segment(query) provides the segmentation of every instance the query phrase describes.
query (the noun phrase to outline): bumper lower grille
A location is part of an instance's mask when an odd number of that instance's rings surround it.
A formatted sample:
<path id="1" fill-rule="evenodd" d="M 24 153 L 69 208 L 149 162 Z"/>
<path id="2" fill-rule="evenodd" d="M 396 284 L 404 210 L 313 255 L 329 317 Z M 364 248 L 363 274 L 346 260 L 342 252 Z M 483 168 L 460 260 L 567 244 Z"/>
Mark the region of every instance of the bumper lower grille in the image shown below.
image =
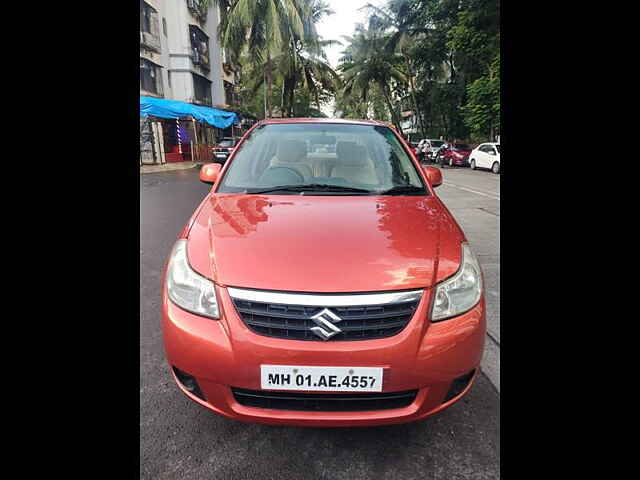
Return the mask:
<path id="1" fill-rule="evenodd" d="M 317 324 L 310 318 L 322 311 L 323 307 L 258 302 L 233 298 L 234 305 L 243 322 L 255 333 L 265 336 L 297 340 L 324 341 L 310 330 Z M 333 336 L 329 341 L 341 341 L 364 340 L 388 337 L 398 334 L 408 324 L 416 310 L 420 299 L 405 302 L 382 305 L 331 307 L 331 311 L 339 317 L 340 321 L 334 325 L 342 331 Z"/>
<path id="2" fill-rule="evenodd" d="M 335 393 L 323 394 L 288 392 L 276 392 L 231 388 L 235 399 L 241 405 L 250 407 L 270 409 L 300 411 L 369 411 L 395 409 L 409 406 L 414 401 L 417 394 L 417 390 L 401 392 L 381 393 Z"/>

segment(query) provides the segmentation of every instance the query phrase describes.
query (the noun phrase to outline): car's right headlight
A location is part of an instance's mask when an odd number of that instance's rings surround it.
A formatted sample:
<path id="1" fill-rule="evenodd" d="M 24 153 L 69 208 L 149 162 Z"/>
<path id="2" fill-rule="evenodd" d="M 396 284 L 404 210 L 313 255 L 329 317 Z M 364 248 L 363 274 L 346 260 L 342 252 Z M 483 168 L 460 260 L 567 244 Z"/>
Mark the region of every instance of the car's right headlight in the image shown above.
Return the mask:
<path id="1" fill-rule="evenodd" d="M 480 299 L 482 292 L 482 276 L 480 266 L 475 256 L 467 243 L 462 243 L 462 259 L 460 267 L 457 273 L 453 276 L 437 285 L 434 299 L 434 303 L 431 316 L 431 321 L 435 322 L 461 314 L 469 310 L 477 304 Z"/>
<path id="2" fill-rule="evenodd" d="M 187 239 L 182 239 L 177 241 L 172 251 L 168 264 L 166 277 L 168 296 L 178 306 L 190 312 L 215 319 L 219 319 L 219 310 L 213 282 L 196 273 L 189 265 L 187 254 Z"/>

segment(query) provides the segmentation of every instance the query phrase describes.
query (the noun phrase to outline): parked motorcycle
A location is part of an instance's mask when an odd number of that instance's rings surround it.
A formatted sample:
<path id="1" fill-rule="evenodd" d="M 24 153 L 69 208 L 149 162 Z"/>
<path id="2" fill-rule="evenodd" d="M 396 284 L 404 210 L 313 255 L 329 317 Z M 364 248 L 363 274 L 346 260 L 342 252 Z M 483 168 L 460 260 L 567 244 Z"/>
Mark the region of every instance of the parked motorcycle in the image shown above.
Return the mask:
<path id="1" fill-rule="evenodd" d="M 444 163 L 444 153 L 447 148 L 448 148 L 448 144 L 444 143 L 434 154 L 433 152 L 433 161 L 437 164 L 443 165 Z"/>

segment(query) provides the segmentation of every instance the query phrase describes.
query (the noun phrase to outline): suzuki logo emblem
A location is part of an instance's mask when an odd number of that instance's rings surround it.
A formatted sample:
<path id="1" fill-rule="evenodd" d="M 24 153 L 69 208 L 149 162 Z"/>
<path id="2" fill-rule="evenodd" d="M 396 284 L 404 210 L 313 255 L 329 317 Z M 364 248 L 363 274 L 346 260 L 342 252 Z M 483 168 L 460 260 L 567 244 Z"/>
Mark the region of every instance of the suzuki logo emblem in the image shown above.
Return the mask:
<path id="1" fill-rule="evenodd" d="M 326 341 L 335 335 L 343 331 L 333 324 L 343 320 L 330 310 L 325 308 L 321 311 L 310 318 L 318 326 L 310 328 L 312 332 L 321 338 Z"/>

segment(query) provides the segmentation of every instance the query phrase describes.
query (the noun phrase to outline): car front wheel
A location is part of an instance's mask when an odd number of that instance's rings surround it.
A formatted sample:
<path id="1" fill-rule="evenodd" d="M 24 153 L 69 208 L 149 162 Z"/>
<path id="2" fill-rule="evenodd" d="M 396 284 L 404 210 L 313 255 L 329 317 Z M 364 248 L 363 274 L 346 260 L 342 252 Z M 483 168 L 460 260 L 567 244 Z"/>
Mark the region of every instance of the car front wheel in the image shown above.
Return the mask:
<path id="1" fill-rule="evenodd" d="M 475 170 L 476 166 L 475 165 L 475 160 L 472 159 L 470 163 L 470 168 L 473 170 Z"/>
<path id="2" fill-rule="evenodd" d="M 492 172 L 495 174 L 499 174 L 500 172 L 500 166 L 499 162 L 494 162 L 494 164 L 492 166 Z"/>

